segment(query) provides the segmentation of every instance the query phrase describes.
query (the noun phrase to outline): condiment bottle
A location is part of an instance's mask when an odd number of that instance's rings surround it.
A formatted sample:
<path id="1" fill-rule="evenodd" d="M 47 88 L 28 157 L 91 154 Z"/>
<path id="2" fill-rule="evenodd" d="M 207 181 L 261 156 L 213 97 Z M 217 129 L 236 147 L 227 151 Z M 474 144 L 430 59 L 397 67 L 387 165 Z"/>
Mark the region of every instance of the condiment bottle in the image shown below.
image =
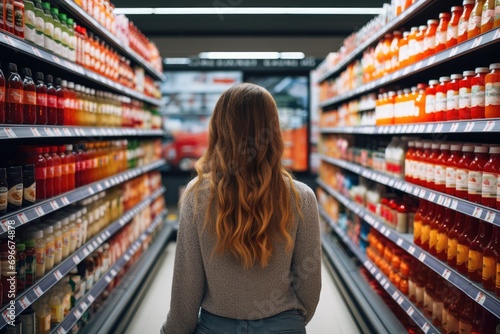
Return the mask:
<path id="1" fill-rule="evenodd" d="M 61 220 L 56 219 L 50 222 L 50 223 L 53 228 L 54 242 L 54 265 L 58 265 L 62 261 L 63 243 L 63 238 Z"/>
<path id="2" fill-rule="evenodd" d="M 54 196 L 54 183 L 55 173 L 54 162 L 50 154 L 49 153 L 49 147 L 42 147 L 43 152 L 43 156 L 46 162 L 46 181 L 45 190 L 46 198 L 50 198 Z"/>
<path id="3" fill-rule="evenodd" d="M 26 246 L 26 287 L 32 286 L 36 280 L 36 274 L 37 258 L 35 246 L 35 239 L 29 236 L 25 236 L 24 242 Z"/>
<path id="4" fill-rule="evenodd" d="M 463 12 L 460 18 L 458 28 L 458 33 L 457 42 L 460 43 L 466 41 L 468 38 L 468 29 L 470 16 L 474 7 L 475 1 L 476 0 L 464 0 L 463 3 Z"/>
<path id="5" fill-rule="evenodd" d="M 62 56 L 62 41 L 61 43 L 62 35 L 62 26 L 58 16 L 59 12 L 58 8 L 53 7 L 51 8 L 50 9 L 50 13 L 52 17 L 52 20 L 54 27 L 53 39 L 55 43 L 54 44 L 54 53 L 60 56 Z"/>
<path id="6" fill-rule="evenodd" d="M 14 4 L 14 25 L 15 23 L 14 33 L 18 38 L 24 39 L 24 2 L 15 0 L 13 4 Z"/>
<path id="7" fill-rule="evenodd" d="M 457 44 L 458 42 L 458 29 L 460 18 L 461 17 L 463 12 L 463 8 L 460 6 L 453 6 L 451 9 L 452 14 L 451 19 L 448 25 L 447 34 L 446 44 L 446 48 L 448 48 Z"/>
<path id="8" fill-rule="evenodd" d="M 78 237 L 78 232 L 76 224 L 76 214 L 72 212 L 69 216 L 69 223 L 68 227 L 70 232 L 70 241 L 69 250 L 70 254 L 74 252 L 76 248 L 78 241 L 79 235 Z"/>
<path id="9" fill-rule="evenodd" d="M 417 47 L 417 41 L 416 37 L 419 30 L 418 27 L 414 26 L 415 27 L 411 27 L 410 33 L 408 37 L 408 64 L 412 64 L 414 63 L 416 59 Z"/>
<path id="10" fill-rule="evenodd" d="M 409 182 L 415 183 L 414 180 L 414 167 L 415 163 L 414 159 L 415 149 L 415 141 L 409 141 L 408 144 L 408 149 L 405 155 L 405 169 L 404 167 L 405 180 Z"/>
<path id="11" fill-rule="evenodd" d="M 22 205 L 23 195 L 23 187 L 22 170 L 22 166 L 13 166 L 7 168 L 7 172 L 8 194 L 8 209 L 11 211 L 15 211 L 20 209 Z"/>
<path id="12" fill-rule="evenodd" d="M 481 33 L 481 27 L 482 13 L 484 6 L 484 4 L 486 0 L 476 0 L 474 7 L 470 15 L 468 27 L 468 39 L 474 38 L 475 37 Z"/>
<path id="13" fill-rule="evenodd" d="M 424 219 L 422 225 L 422 233 L 420 239 L 420 247 L 425 250 L 428 251 L 430 250 L 430 236 L 431 224 L 432 222 L 435 218 L 437 211 L 437 205 L 429 201 L 428 206 L 428 210 L 427 214 Z"/>
<path id="14" fill-rule="evenodd" d="M 36 301 L 34 305 L 35 309 L 36 319 L 36 334 L 49 334 L 51 326 L 51 311 L 49 305 L 48 295 L 42 295 L 41 298 Z"/>
<path id="15" fill-rule="evenodd" d="M 436 101 L 436 86 L 440 83 L 436 80 L 431 80 L 429 81 L 429 85 L 425 90 L 425 116 L 426 114 L 425 121 L 428 122 L 433 122 L 437 119 L 435 119 Z"/>
<path id="16" fill-rule="evenodd" d="M 35 6 L 33 1 L 31 0 L 23 0 L 25 7 L 24 9 L 25 11 L 24 29 L 25 37 L 24 35 L 25 40 L 32 42 L 34 44 L 36 43 L 36 39 L 35 20 L 36 16 L 35 15 Z"/>
<path id="17" fill-rule="evenodd" d="M 436 37 L 437 28 L 439 23 L 439 21 L 434 19 L 431 19 L 427 21 L 427 28 L 424 39 L 424 49 L 423 58 L 429 57 L 435 53 Z"/>
<path id="18" fill-rule="evenodd" d="M 435 159 L 434 172 L 434 190 L 444 193 L 446 192 L 446 169 L 449 157 L 450 157 L 450 144 L 440 144 L 439 149 L 440 147 L 439 156 Z"/>
<path id="19" fill-rule="evenodd" d="M 497 317 L 484 308 L 480 303 L 474 303 L 474 314 L 472 322 L 471 334 L 492 333 L 496 331 L 497 323 Z"/>
<path id="20" fill-rule="evenodd" d="M 471 118 L 485 118 L 485 77 L 488 72 L 488 68 L 484 67 L 480 67 L 475 69 L 476 76 L 471 78 Z"/>
<path id="21" fill-rule="evenodd" d="M 54 175 L 53 184 L 54 192 L 54 196 L 61 194 L 62 175 L 62 171 L 61 160 L 58 154 L 57 153 L 57 146 L 54 145 L 49 147 L 49 151 L 53 161 L 54 167 Z"/>
<path id="22" fill-rule="evenodd" d="M 463 78 L 461 74 L 451 74 L 451 81 L 447 83 L 446 87 L 447 91 L 446 117 L 447 121 L 455 120 L 459 120 L 459 81 Z"/>
<path id="23" fill-rule="evenodd" d="M 427 166 L 429 162 L 428 158 L 431 154 L 432 153 L 431 149 L 432 145 L 430 141 L 425 141 L 423 144 L 423 152 L 420 157 L 420 185 L 427 188 L 429 187 L 429 185 L 427 181 L 427 171 L 429 170 Z"/>
<path id="24" fill-rule="evenodd" d="M 7 177 L 7 173 L 5 168 L 0 168 L 0 214 L 3 214 L 7 212 L 8 202 L 8 188 Z"/>
<path id="25" fill-rule="evenodd" d="M 440 21 L 438 27 L 437 26 L 436 36 L 435 53 L 437 53 L 445 49 L 446 49 L 447 32 L 449 23 L 451 18 L 451 17 L 450 13 L 449 13 L 444 12 L 439 14 L 439 17 Z"/>
<path id="26" fill-rule="evenodd" d="M 485 249 L 489 243 L 492 237 L 493 230 L 493 225 L 487 222 L 483 221 L 479 221 L 479 232 L 470 245 L 468 259 L 468 277 L 472 280 L 476 282 L 482 282 L 483 258 L 483 253 Z"/>
<path id="27" fill-rule="evenodd" d="M 435 169 L 437 162 L 437 160 L 440 154 L 439 149 L 440 145 L 436 143 L 432 143 L 431 148 L 430 155 L 427 155 L 426 174 L 426 180 L 427 188 L 434 189 L 435 189 Z"/>
<path id="28" fill-rule="evenodd" d="M 44 18 L 44 14 L 42 5 L 41 0 L 34 0 L 34 10 L 35 20 L 34 24 L 35 30 L 35 44 L 41 47 L 44 47 L 44 24 L 45 26 Z M 26 13 L 25 15 L 25 19 L 27 17 Z M 25 10 L 26 12 L 26 7 Z"/>
<path id="29" fill-rule="evenodd" d="M 470 110 L 471 106 L 471 80 L 473 76 L 474 78 L 475 72 L 473 71 L 463 71 L 463 79 L 459 83 L 459 120 L 467 119 L 471 119 L 471 114 Z"/>
<path id="30" fill-rule="evenodd" d="M 23 206 L 27 206 L 34 205 L 36 201 L 36 189 L 35 168 L 34 164 L 23 165 L 22 175 L 23 173 Z"/>
<path id="31" fill-rule="evenodd" d="M 401 32 L 397 30 L 393 32 L 393 38 L 390 47 L 390 53 L 391 57 L 390 64 L 390 70 L 393 71 L 398 69 L 399 67 L 399 42 L 402 37 L 402 33 Z"/>
<path id="32" fill-rule="evenodd" d="M 497 271 L 498 273 L 498 266 L 500 266 L 500 227 L 496 226 L 493 226 L 493 232 L 492 237 L 490 241 L 484 250 L 483 257 L 482 282 L 483 287 L 491 291 L 495 291 L 495 282 L 498 282 Z"/>
<path id="33" fill-rule="evenodd" d="M 496 208 L 500 207 L 500 202 L 497 203 L 500 199 L 500 193 L 497 189 L 498 187 L 500 160 L 500 146 L 491 146 L 489 149 L 490 158 L 488 162 L 484 165 L 483 170 L 482 181 L 481 200 L 481 204 L 482 204 L 491 208 Z"/>
<path id="34" fill-rule="evenodd" d="M 53 225 L 39 225 L 38 228 L 43 231 L 45 242 L 45 269 L 48 273 L 54 267 L 55 263 L 55 246 L 56 248 L 55 242 Z"/>
<path id="35" fill-rule="evenodd" d="M 475 146 L 474 151 L 475 158 L 471 162 L 469 166 L 468 181 L 468 195 L 467 199 L 472 202 L 481 204 L 482 177 L 484 165 L 488 162 L 489 158 L 488 152 L 489 148 L 486 146 Z"/>
<path id="36" fill-rule="evenodd" d="M 46 76 L 47 86 L 47 110 L 48 118 L 47 124 L 52 125 L 56 125 L 57 123 L 57 93 L 56 89 L 53 85 L 53 78 L 50 74 Z"/>
<path id="37" fill-rule="evenodd" d="M 62 86 L 62 82 L 61 78 L 56 78 L 56 85 L 57 105 L 57 120 L 56 124 L 59 125 L 65 125 L 65 113 L 64 109 L 65 99 L 64 90 Z"/>
<path id="38" fill-rule="evenodd" d="M 46 125 L 48 120 L 47 103 L 47 87 L 44 82 L 44 76 L 42 72 L 37 72 L 36 75 L 37 82 L 36 89 L 37 106 L 36 115 L 36 123 L 42 125 Z"/>
<path id="39" fill-rule="evenodd" d="M 50 298 L 48 303 L 50 307 L 51 311 L 51 324 L 58 324 L 62 322 L 64 318 L 64 296 L 62 292 L 60 284 L 56 284 L 51 290 Z"/>
<path id="40" fill-rule="evenodd" d="M 75 158 L 76 160 L 76 154 L 73 150 L 73 145 L 69 144 L 65 145 L 68 168 L 68 191 L 75 189 L 75 183 L 76 163 Z"/>
<path id="41" fill-rule="evenodd" d="M 469 249 L 471 244 L 473 240 L 476 236 L 478 232 L 479 228 L 479 220 L 475 218 L 470 216 L 466 216 L 465 221 L 465 225 L 464 232 L 460 235 L 458 239 L 457 252 L 457 270 L 464 275 L 467 275 L 468 271 L 468 263 Z"/>
<path id="42" fill-rule="evenodd" d="M 429 246 L 429 253 L 436 257 L 437 254 L 437 249 L 438 233 L 439 227 L 443 224 L 444 216 L 444 207 L 437 205 L 436 207 L 436 211 L 434 219 L 430 222 Z"/>
<path id="43" fill-rule="evenodd" d="M 469 168 L 470 164 L 474 158 L 474 144 L 464 144 L 462 147 L 462 156 L 457 164 L 456 173 L 456 189 L 455 196 L 464 199 L 468 199 L 468 190 Z"/>
<path id="44" fill-rule="evenodd" d="M 36 124 L 36 104 L 37 100 L 36 95 L 36 89 L 35 84 L 31 76 L 32 74 L 30 68 L 24 68 L 23 71 L 24 78 L 23 85 L 23 90 L 24 94 L 23 99 L 24 103 L 23 124 Z"/>
<path id="45" fill-rule="evenodd" d="M 500 7 L 500 6 L 496 0 L 485 0 L 482 12 L 481 25 L 481 33 L 484 33 L 494 28 L 494 26 L 495 16 L 500 14 L 495 12 L 496 7 Z"/>
<path id="46" fill-rule="evenodd" d="M 23 124 L 23 105 L 24 101 L 23 82 L 20 75 L 17 72 L 17 65 L 13 63 L 9 63 L 9 69 L 10 75 L 7 82 L 7 101 L 6 110 L 5 123 L 10 124 Z"/>
<path id="47" fill-rule="evenodd" d="M 399 68 L 403 68 L 409 65 L 409 58 L 408 56 L 409 54 L 408 48 L 409 36 L 410 32 L 406 31 L 404 32 L 403 33 L 403 38 L 400 39 L 399 44 L 399 57 L 398 55 Z"/>
<path id="48" fill-rule="evenodd" d="M 424 40 L 427 27 L 426 25 L 421 25 L 416 35 L 416 43 L 415 58 L 415 62 L 417 62 L 423 59 L 424 57 Z"/>
<path id="49" fill-rule="evenodd" d="M 446 262 L 447 258 L 448 242 L 448 235 L 454 226 L 455 222 L 455 211 L 447 208 L 444 208 L 444 217 L 441 224 L 439 225 L 438 229 L 436 247 L 436 256 L 440 261 Z"/>
<path id="50" fill-rule="evenodd" d="M 491 72 L 485 76 L 485 110 L 484 108 L 486 118 L 500 118 L 500 63 L 495 63 L 491 64 L 489 68 Z"/>
<path id="51" fill-rule="evenodd" d="M 461 306 L 461 310 L 459 318 L 458 331 L 457 333 L 471 333 L 472 326 L 472 322 L 474 306 L 475 302 L 472 299 L 468 298 L 464 298 L 465 302 L 465 304 Z"/>
<path id="52" fill-rule="evenodd" d="M 433 305 L 432 310 L 432 323 L 436 326 L 440 327 L 442 323 L 443 301 L 444 280 L 436 276 L 435 287 L 434 289 L 435 291 L 433 298 L 432 305 Z"/>
<path id="53" fill-rule="evenodd" d="M 444 76 L 439 78 L 440 83 L 436 88 L 436 99 L 434 117 L 435 121 L 445 121 L 445 115 L 447 104 L 447 85 L 450 81 L 450 77 Z"/>
<path id="54" fill-rule="evenodd" d="M 44 17 L 44 48 L 50 50 L 54 51 L 55 49 L 54 32 L 54 23 L 52 17 L 50 13 L 50 3 L 46 2 L 42 2 L 42 7 L 44 14 L 43 19 Z"/>
<path id="55" fill-rule="evenodd" d="M 26 255 L 25 251 L 26 247 L 24 243 L 18 242 L 16 242 L 16 268 L 17 292 L 21 292 L 25 290 L 26 284 Z"/>
<path id="56" fill-rule="evenodd" d="M 5 111 L 6 93 L 6 86 L 5 77 L 1 69 L 1 62 L 0 64 L 0 124 L 6 123 L 5 122 L 5 116 L 6 109 Z"/>
<path id="57" fill-rule="evenodd" d="M 5 26 L 5 30 L 10 33 L 13 34 L 15 33 L 15 24 L 14 17 L 15 19 L 14 12 L 14 0 L 10 0 L 8 1 L 4 1 L 4 10 Z"/>
<path id="58" fill-rule="evenodd" d="M 35 171 L 36 193 L 36 197 L 35 195 L 36 200 L 42 200 L 46 198 L 46 181 L 47 175 L 46 162 L 43 156 L 43 149 L 40 147 L 29 148 L 29 157 L 26 162 L 30 164 L 35 164 Z"/>
<path id="59" fill-rule="evenodd" d="M 35 228 L 30 229 L 26 230 L 27 238 L 35 240 L 36 264 L 36 279 L 38 280 L 42 278 L 45 274 L 46 270 L 45 265 L 46 243 L 43 231 Z"/>
<path id="60" fill-rule="evenodd" d="M 62 234 L 63 240 L 62 257 L 63 259 L 67 258 L 69 254 L 71 233 L 69 226 L 69 221 L 68 217 L 61 217 Z"/>

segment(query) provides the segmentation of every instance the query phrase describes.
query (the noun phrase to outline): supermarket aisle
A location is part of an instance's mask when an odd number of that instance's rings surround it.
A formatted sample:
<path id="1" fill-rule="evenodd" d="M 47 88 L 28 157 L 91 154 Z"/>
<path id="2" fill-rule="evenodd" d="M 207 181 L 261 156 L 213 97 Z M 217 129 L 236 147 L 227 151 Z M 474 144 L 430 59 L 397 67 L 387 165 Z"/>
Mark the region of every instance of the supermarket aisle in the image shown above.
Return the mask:
<path id="1" fill-rule="evenodd" d="M 151 333 L 158 333 L 161 326 L 164 321 L 169 308 L 175 249 L 175 243 L 170 243 L 167 248 L 168 253 L 157 276 L 149 288 L 149 290 L 125 334 Z M 321 297 L 315 316 L 312 321 L 308 324 L 307 329 L 308 333 L 313 334 L 341 333 L 356 334 L 359 332 L 341 296 L 329 275 L 325 267 L 323 266 L 322 278 L 323 277 Z"/>

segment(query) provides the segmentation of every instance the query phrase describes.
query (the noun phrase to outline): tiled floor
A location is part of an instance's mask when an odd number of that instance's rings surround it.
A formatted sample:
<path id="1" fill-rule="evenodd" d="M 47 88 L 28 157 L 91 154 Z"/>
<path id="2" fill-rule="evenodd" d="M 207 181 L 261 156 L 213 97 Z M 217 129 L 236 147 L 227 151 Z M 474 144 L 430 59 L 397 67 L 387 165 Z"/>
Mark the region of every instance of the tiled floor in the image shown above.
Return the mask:
<path id="1" fill-rule="evenodd" d="M 157 276 L 153 282 L 139 309 L 127 330 L 126 334 L 133 334 L 158 333 L 161 326 L 164 321 L 169 308 L 175 248 L 175 243 L 170 243 L 167 249 L 168 253 Z M 319 304 L 314 317 L 307 327 L 308 334 L 355 334 L 360 333 L 337 289 L 324 266 L 322 276 L 323 274 L 322 290 Z"/>

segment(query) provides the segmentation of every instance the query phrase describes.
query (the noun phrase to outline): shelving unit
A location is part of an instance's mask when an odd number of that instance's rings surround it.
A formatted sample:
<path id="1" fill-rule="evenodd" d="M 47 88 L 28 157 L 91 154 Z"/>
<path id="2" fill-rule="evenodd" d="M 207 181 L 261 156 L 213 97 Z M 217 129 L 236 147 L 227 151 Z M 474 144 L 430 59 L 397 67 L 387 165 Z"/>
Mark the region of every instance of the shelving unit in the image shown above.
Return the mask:
<path id="1" fill-rule="evenodd" d="M 382 222 L 380 218 L 371 213 L 363 207 L 355 203 L 330 187 L 321 180 L 317 180 L 318 184 L 331 196 L 335 198 L 341 203 L 355 214 L 367 222 L 370 226 L 378 231 L 404 251 L 419 260 L 428 267 L 440 275 L 485 308 L 498 317 L 500 317 L 500 300 L 477 284 L 473 283 L 452 268 L 433 257 L 433 256 L 414 245 L 412 235 L 399 233 Z"/>
<path id="2" fill-rule="evenodd" d="M 426 334 L 437 333 L 441 332 L 433 326 L 428 320 L 409 299 L 396 288 L 390 281 L 366 256 L 345 234 L 331 218 L 322 210 L 319 211 L 321 216 L 335 232 L 344 243 L 360 262 L 380 284 L 383 288 L 411 318 Z"/>
<path id="3" fill-rule="evenodd" d="M 153 201 L 164 194 L 166 188 L 161 188 L 129 210 L 121 217 L 112 223 L 97 235 L 84 244 L 69 257 L 56 266 L 33 286 L 28 288 L 16 297 L 15 306 L 15 315 L 17 316 L 45 293 L 65 276 L 91 253 L 98 248 L 113 235 L 119 231 L 124 226 L 136 215 L 153 202 Z M 0 311 L 2 315 L 0 319 L 0 328 L 3 328 L 9 320 L 7 315 L 9 312 L 6 304 Z M 166 217 L 166 211 L 156 218 L 158 219 Z"/>

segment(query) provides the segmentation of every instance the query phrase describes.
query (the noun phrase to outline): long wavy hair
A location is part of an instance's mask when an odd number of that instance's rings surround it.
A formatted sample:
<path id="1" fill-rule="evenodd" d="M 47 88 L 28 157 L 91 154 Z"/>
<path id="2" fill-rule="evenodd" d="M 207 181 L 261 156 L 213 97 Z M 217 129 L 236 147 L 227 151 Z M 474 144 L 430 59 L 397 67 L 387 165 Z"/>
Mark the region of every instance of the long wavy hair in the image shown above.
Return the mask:
<path id="1" fill-rule="evenodd" d="M 231 87 L 222 94 L 215 106 L 208 130 L 208 149 L 195 165 L 198 179 L 194 186 L 195 192 L 205 178 L 209 180 L 210 194 L 205 224 L 211 224 L 217 236 L 217 241 L 214 252 L 220 254 L 230 252 L 241 262 L 244 268 L 249 269 L 257 263 L 263 268 L 268 265 L 277 241 L 281 239 L 286 242 L 286 250 L 291 251 L 294 243 L 289 231 L 294 220 L 293 209 L 294 204 L 300 215 L 300 199 L 292 181 L 292 176 L 283 166 L 281 161 L 284 148 L 279 122 L 277 106 L 271 94 L 263 88 L 254 84 L 244 83 Z M 210 214 L 210 210 L 215 203 L 216 215 Z M 296 196 L 292 206 L 292 192 Z"/>

